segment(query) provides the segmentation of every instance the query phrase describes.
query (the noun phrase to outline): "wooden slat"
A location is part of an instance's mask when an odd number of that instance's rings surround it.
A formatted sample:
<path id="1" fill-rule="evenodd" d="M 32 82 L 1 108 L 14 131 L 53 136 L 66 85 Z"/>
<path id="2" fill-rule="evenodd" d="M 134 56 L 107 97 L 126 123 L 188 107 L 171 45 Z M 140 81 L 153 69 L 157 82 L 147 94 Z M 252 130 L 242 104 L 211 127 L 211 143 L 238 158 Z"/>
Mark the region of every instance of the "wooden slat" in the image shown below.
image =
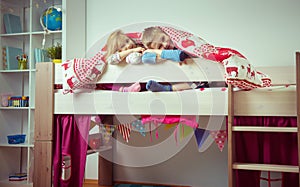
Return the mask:
<path id="1" fill-rule="evenodd" d="M 296 73 L 297 89 L 297 118 L 298 134 L 298 170 L 300 170 L 300 152 L 299 154 L 300 148 L 300 129 L 299 131 L 300 127 L 300 52 L 297 52 L 296 55 Z M 300 177 L 300 171 L 299 173 L 299 179 Z"/>
<path id="2" fill-rule="evenodd" d="M 228 128 L 227 126 L 228 134 L 227 140 L 228 144 L 228 187 L 233 187 L 234 185 L 233 169 L 232 166 L 234 159 L 234 140 L 232 130 L 232 128 L 234 124 L 234 94 L 232 85 L 229 85 L 228 88 Z"/>
<path id="3" fill-rule="evenodd" d="M 171 115 L 228 115 L 227 104 L 228 104 L 227 91 L 220 91 L 222 88 L 215 88 L 210 91 L 189 90 L 178 92 L 126 92 L 128 93 L 109 91 L 94 91 L 90 93 L 70 94 L 55 93 L 55 114 L 63 114 L 67 113 L 82 114 L 155 114 L 167 113 Z M 296 97 L 295 86 L 291 86 L 290 88 L 284 88 L 279 91 L 241 91 L 235 92 L 235 116 L 296 116 Z"/>
<path id="4" fill-rule="evenodd" d="M 295 132 L 293 133 L 298 132 L 298 128 L 296 127 L 270 127 L 254 126 L 236 126 L 232 127 L 232 130 L 235 131 L 243 131 L 247 132 L 245 131 L 252 132 Z"/>
<path id="5" fill-rule="evenodd" d="M 35 134 L 34 157 L 34 172 L 33 187 L 39 187 L 41 186 L 46 187 L 52 187 L 52 156 L 53 126 L 53 105 L 54 101 L 53 90 L 53 63 L 37 63 L 36 78 L 35 109 Z"/>
<path id="6" fill-rule="evenodd" d="M 160 114 L 179 115 L 227 115 L 227 91 L 220 91 L 221 87 L 217 89 L 219 90 L 210 92 L 208 91 L 202 91 L 188 90 L 180 92 L 126 92 L 104 91 L 96 91 L 89 93 L 69 94 L 55 93 L 55 114 L 63 114 L 67 113 L 78 114 L 130 114 L 128 115 L 137 114 L 135 115 L 143 114 L 162 115 Z"/>
<path id="7" fill-rule="evenodd" d="M 299 173 L 299 171 L 298 166 L 285 165 L 269 164 L 262 164 L 244 163 L 234 163 L 233 165 L 233 169 L 248 170 L 266 171 L 279 172 L 284 172 Z"/>
<path id="8" fill-rule="evenodd" d="M 53 108 L 54 95 L 53 90 L 54 92 L 54 85 L 53 87 L 54 82 L 53 75 L 53 63 L 37 63 L 36 66 L 36 82 L 35 105 L 35 141 L 44 140 L 52 140 L 53 138 L 53 116 L 54 106 Z"/>
<path id="9" fill-rule="evenodd" d="M 52 181 L 52 142 L 50 141 L 36 141 L 34 145 L 35 150 L 34 151 L 34 171 L 33 186 L 36 187 L 51 187 Z"/>
<path id="10" fill-rule="evenodd" d="M 296 84 L 296 79 L 295 66 L 277 66 L 272 67 L 268 66 L 269 67 L 257 67 L 256 69 L 266 74 L 271 77 L 272 83 L 272 85 L 277 85 L 292 84 Z"/>
<path id="11" fill-rule="evenodd" d="M 261 91 L 256 90 L 250 91 L 239 91 L 235 92 L 235 115 L 238 116 L 296 116 L 296 95 L 295 86 L 291 86 L 286 88 L 275 88 L 274 91 L 269 91 L 265 89 Z"/>
<path id="12" fill-rule="evenodd" d="M 193 60 L 188 60 L 186 65 L 181 66 L 171 61 L 167 61 L 163 63 L 156 64 L 155 66 L 151 65 L 147 65 L 130 66 L 125 63 L 122 63 L 118 65 L 108 65 L 106 71 L 103 75 L 99 81 L 99 83 L 126 83 L 130 83 L 135 82 L 138 80 L 141 82 L 145 82 L 149 78 L 163 81 L 176 82 L 206 81 L 224 81 L 224 69 L 222 65 L 218 63 L 203 59 L 197 58 L 191 59 Z M 273 86 L 274 85 L 296 84 L 296 79 L 295 66 L 277 66 L 273 67 L 267 66 L 269 67 L 257 67 L 256 69 L 266 74 L 271 77 Z M 62 69 L 60 64 L 55 64 L 55 83 L 58 84 L 62 83 Z M 164 73 L 166 72 L 174 72 L 172 73 Z"/>
<path id="13" fill-rule="evenodd" d="M 150 79 L 167 82 L 184 82 L 207 81 L 224 81 L 224 69 L 221 64 L 207 60 L 199 58 L 192 59 L 188 59 L 186 64 L 180 65 L 179 63 L 171 61 L 166 61 L 162 63 L 158 63 L 154 65 L 149 64 L 133 65 L 129 65 L 125 62 L 121 62 L 120 64 L 116 65 L 108 65 L 105 72 L 101 77 L 98 83 L 132 83 L 137 81 L 142 82 L 146 82 Z M 55 78 L 55 84 L 62 83 L 62 69 L 60 65 L 56 65 L 55 69 L 56 73 Z"/>

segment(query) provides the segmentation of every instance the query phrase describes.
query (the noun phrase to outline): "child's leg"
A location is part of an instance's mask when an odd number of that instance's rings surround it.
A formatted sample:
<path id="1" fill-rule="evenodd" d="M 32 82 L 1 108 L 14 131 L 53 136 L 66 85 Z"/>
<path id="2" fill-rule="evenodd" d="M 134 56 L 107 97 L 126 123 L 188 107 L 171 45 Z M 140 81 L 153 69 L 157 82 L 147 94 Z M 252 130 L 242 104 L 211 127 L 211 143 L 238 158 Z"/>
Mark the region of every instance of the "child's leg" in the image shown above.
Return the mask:
<path id="1" fill-rule="evenodd" d="M 141 90 L 141 86 L 140 86 L 139 82 L 137 82 L 127 87 L 123 87 L 125 86 L 119 88 L 119 91 L 122 92 L 139 92 Z"/>
<path id="2" fill-rule="evenodd" d="M 172 86 L 170 85 L 164 85 L 157 82 L 153 80 L 149 80 L 146 85 L 146 89 L 150 91 L 156 92 L 165 91 L 173 91 L 172 88 Z"/>
<path id="3" fill-rule="evenodd" d="M 146 85 L 146 89 L 154 92 L 167 91 L 179 91 L 193 89 L 193 83 L 178 83 L 171 85 L 164 85 L 157 82 L 153 80 L 149 80 Z"/>
<path id="4" fill-rule="evenodd" d="M 124 92 L 139 92 L 141 89 L 141 87 L 139 83 L 137 82 L 129 86 L 125 86 L 122 84 L 111 84 L 113 83 L 101 84 L 97 85 L 97 89 L 100 90 L 108 90 Z"/>

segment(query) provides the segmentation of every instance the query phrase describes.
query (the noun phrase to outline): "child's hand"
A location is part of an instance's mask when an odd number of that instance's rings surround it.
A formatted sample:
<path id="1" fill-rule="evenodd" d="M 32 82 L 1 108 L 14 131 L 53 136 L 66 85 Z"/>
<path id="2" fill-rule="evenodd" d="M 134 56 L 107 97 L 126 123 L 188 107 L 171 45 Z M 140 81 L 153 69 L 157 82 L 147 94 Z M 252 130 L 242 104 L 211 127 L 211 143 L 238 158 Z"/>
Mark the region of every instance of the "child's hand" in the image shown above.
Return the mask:
<path id="1" fill-rule="evenodd" d="M 188 65 L 188 60 L 193 60 L 190 58 L 186 58 L 186 59 L 180 62 L 179 63 L 180 66 L 184 65 Z"/>
<path id="2" fill-rule="evenodd" d="M 187 65 L 187 61 L 185 60 L 180 62 L 179 61 L 179 66 L 186 65 Z"/>
<path id="3" fill-rule="evenodd" d="M 145 48 L 141 47 L 136 47 L 138 48 L 134 48 L 133 47 L 132 52 L 141 52 L 145 51 Z"/>

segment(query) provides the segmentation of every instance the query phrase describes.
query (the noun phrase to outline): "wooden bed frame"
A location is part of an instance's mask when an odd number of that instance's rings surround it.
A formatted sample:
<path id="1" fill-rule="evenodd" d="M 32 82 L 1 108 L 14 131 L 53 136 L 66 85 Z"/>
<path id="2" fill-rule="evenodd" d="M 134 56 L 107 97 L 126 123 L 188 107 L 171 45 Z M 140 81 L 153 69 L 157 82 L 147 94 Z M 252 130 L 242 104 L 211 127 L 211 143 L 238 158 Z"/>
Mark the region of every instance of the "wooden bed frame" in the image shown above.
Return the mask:
<path id="1" fill-rule="evenodd" d="M 300 90 L 299 86 L 300 80 L 300 53 L 296 52 L 296 66 L 286 67 L 261 67 L 257 69 L 265 73 L 271 77 L 274 86 L 285 85 L 294 85 L 287 89 L 271 92 L 265 88 L 255 91 L 234 91 L 230 84 L 227 91 L 213 93 L 190 90 L 179 92 L 134 92 L 129 93 L 109 91 L 93 91 L 89 93 L 73 94 L 64 94 L 60 91 L 54 90 L 54 84 L 62 84 L 60 67 L 51 63 L 38 63 L 36 75 L 35 120 L 35 129 L 34 178 L 33 185 L 39 187 L 39 186 L 50 187 L 52 184 L 52 161 L 53 127 L 53 119 L 55 114 L 103 114 L 111 115 L 122 114 L 127 115 L 150 114 L 161 114 L 146 107 L 153 100 L 158 99 L 164 103 L 165 107 L 165 114 L 174 115 L 217 115 L 228 116 L 228 187 L 234 186 L 233 179 L 233 170 L 237 169 L 260 170 L 295 172 L 299 173 L 299 166 L 265 165 L 235 163 L 233 155 L 234 151 L 234 147 L 233 136 L 235 131 L 276 132 L 289 132 L 298 133 L 298 148 L 300 151 L 300 131 L 299 133 L 300 115 Z M 175 64 L 173 68 L 180 73 L 175 76 L 172 74 L 166 74 L 170 68 L 166 63 L 147 67 L 148 79 L 152 75 L 160 77 L 161 81 L 166 80 L 170 82 L 215 81 L 224 81 L 223 70 L 219 64 L 203 60 L 193 59 L 195 61 L 181 66 Z M 233 122 L 234 116 L 298 116 L 298 128 L 290 128 L 244 127 L 234 127 Z M 131 66 L 120 65 L 116 66 L 108 66 L 107 71 L 98 83 L 106 83 L 117 82 L 121 83 L 141 81 L 142 82 L 148 81 L 143 77 L 147 77 L 141 66 Z M 99 186 L 113 186 L 112 171 L 112 163 L 104 159 L 99 156 L 98 182 Z M 127 99 L 129 106 L 117 110 L 112 104 L 112 98 L 122 100 Z M 212 107 L 212 100 L 221 99 L 225 109 L 218 110 Z M 202 105 L 195 108 L 182 110 L 182 99 L 186 105 L 192 105 L 196 99 Z M 88 98 L 93 98 L 94 107 L 91 107 L 83 101 Z M 74 102 L 81 107 L 74 109 Z M 133 97 L 136 102 L 130 102 Z M 297 87 L 295 87 L 297 81 Z"/>

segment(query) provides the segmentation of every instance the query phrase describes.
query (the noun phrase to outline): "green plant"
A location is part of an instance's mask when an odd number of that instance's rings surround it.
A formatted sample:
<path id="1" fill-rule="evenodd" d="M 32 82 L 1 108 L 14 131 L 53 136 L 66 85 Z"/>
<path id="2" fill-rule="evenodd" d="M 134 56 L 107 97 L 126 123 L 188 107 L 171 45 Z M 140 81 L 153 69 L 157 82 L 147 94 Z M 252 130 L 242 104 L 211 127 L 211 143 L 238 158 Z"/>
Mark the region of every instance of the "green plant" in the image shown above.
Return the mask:
<path id="1" fill-rule="evenodd" d="M 62 55 L 62 47 L 60 43 L 56 43 L 58 44 L 52 46 L 48 48 L 47 49 L 47 56 L 53 60 L 54 59 L 61 59 Z"/>

